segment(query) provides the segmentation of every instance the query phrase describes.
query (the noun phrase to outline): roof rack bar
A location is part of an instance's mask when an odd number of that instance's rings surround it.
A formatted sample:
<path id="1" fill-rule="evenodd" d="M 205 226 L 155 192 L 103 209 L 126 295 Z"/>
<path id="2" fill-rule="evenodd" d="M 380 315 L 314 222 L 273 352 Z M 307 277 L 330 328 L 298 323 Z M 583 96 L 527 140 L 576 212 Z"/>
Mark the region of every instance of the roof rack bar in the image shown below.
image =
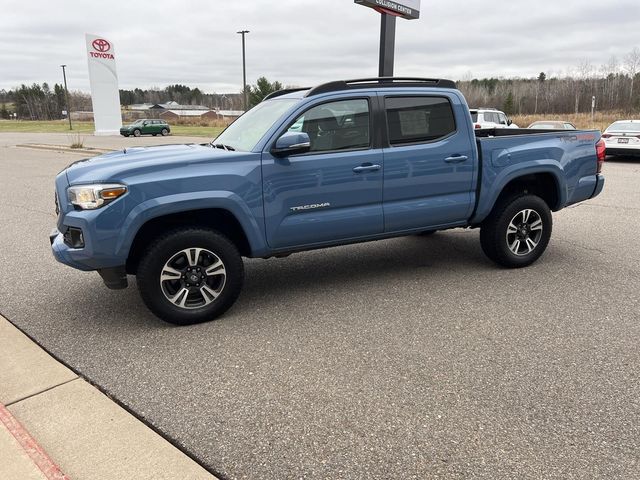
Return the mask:
<path id="1" fill-rule="evenodd" d="M 289 93 L 292 93 L 300 91 L 309 90 L 309 87 L 297 87 L 295 88 L 288 88 L 279 90 L 271 93 L 264 97 L 263 101 L 266 100 L 278 97 Z"/>
<path id="2" fill-rule="evenodd" d="M 362 88 L 379 86 L 384 87 L 407 87 L 405 86 L 420 87 L 457 88 L 454 81 L 443 79 L 423 78 L 417 77 L 373 77 L 369 78 L 356 79 L 330 82 L 316 86 L 309 91 L 306 96 L 307 97 L 329 92 L 354 88 Z"/>

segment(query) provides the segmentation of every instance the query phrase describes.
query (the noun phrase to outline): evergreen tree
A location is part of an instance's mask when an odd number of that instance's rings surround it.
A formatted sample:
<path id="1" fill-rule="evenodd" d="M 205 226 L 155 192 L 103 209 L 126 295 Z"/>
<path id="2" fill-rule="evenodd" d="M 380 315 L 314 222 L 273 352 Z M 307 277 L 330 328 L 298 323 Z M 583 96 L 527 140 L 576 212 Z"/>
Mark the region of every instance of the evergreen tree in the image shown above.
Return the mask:
<path id="1" fill-rule="evenodd" d="M 503 106 L 503 110 L 507 115 L 511 115 L 514 113 L 515 109 L 514 104 L 514 100 L 512 92 L 509 92 Z"/>
<path id="2" fill-rule="evenodd" d="M 249 108 L 250 108 L 258 104 L 268 95 L 283 88 L 282 84 L 278 80 L 272 83 L 268 81 L 265 77 L 260 77 L 257 81 L 256 85 L 247 88 L 249 99 Z"/>

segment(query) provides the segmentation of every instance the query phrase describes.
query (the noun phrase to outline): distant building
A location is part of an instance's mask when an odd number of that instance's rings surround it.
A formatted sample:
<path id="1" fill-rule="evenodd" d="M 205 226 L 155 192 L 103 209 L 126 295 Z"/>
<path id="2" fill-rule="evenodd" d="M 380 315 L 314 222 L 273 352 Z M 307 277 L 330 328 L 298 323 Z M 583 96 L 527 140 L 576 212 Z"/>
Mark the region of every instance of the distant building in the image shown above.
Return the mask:
<path id="1" fill-rule="evenodd" d="M 155 104 L 149 103 L 145 103 L 141 104 L 132 104 L 125 107 L 125 110 L 138 111 L 147 111 Z"/>
<path id="2" fill-rule="evenodd" d="M 234 120 L 240 116 L 245 112 L 241 110 L 216 110 L 217 115 L 218 113 L 219 118 L 224 119 Z"/>
<path id="3" fill-rule="evenodd" d="M 159 118 L 169 121 L 170 120 L 187 119 L 185 118 L 194 119 L 202 119 L 215 120 L 219 118 L 217 112 L 210 110 L 196 110 L 172 109 L 170 110 L 166 110 L 159 113 Z"/>
<path id="4" fill-rule="evenodd" d="M 197 118 L 202 117 L 203 113 L 212 112 L 208 107 L 201 105 L 181 105 L 174 101 L 170 101 L 165 103 L 150 103 L 134 104 L 124 107 L 123 112 L 123 120 L 128 121 L 144 118 L 148 118 L 153 119 L 162 118 L 166 120 L 170 118 Z M 171 115 L 163 115 L 168 112 L 175 112 Z M 202 118 L 218 118 L 208 116 Z M 198 112 L 192 114 L 187 112 Z"/>

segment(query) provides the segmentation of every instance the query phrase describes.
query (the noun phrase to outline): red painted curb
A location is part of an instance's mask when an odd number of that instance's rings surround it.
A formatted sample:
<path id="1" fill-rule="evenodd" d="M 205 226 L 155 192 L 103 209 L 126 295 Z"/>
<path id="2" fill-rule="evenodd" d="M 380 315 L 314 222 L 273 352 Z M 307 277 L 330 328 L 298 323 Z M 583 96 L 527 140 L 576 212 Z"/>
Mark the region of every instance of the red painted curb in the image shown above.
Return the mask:
<path id="1" fill-rule="evenodd" d="M 0 421 L 16 440 L 24 451 L 41 471 L 48 480 L 71 480 L 68 476 L 64 474 L 28 432 L 7 409 L 3 404 L 0 404 Z"/>

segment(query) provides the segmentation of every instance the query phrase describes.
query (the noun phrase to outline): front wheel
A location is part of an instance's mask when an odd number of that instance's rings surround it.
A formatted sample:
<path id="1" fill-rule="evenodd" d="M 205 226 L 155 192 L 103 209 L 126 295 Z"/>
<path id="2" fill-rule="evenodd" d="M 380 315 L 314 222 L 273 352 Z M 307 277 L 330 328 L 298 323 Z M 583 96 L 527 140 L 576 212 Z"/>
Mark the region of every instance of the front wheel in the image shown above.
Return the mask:
<path id="1" fill-rule="evenodd" d="M 167 136 L 169 133 L 168 129 L 164 128 L 161 131 L 161 135 L 163 136 Z"/>
<path id="2" fill-rule="evenodd" d="M 244 276 L 243 262 L 237 248 L 224 236 L 212 230 L 193 228 L 172 231 L 155 241 L 141 260 L 137 272 L 137 282 L 142 299 L 150 310 L 161 319 L 177 325 L 190 325 L 215 319 L 231 307 L 238 297 L 242 287 Z"/>
<path id="3" fill-rule="evenodd" d="M 481 246 L 485 254 L 492 260 L 500 265 L 511 268 L 518 268 L 528 266 L 537 260 L 544 252 L 549 242 L 552 229 L 552 217 L 551 212 L 546 202 L 539 197 L 534 195 L 525 194 L 520 196 L 510 198 L 497 205 L 491 214 L 482 225 L 480 235 Z"/>

